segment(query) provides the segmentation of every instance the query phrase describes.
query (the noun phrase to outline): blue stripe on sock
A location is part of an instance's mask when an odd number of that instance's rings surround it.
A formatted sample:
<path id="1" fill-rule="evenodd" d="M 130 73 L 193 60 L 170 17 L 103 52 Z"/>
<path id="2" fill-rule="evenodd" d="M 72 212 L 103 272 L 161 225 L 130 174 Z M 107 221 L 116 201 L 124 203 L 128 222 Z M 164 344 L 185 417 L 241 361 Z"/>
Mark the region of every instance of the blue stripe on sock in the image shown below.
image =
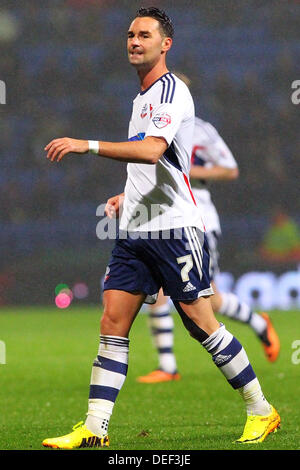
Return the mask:
<path id="1" fill-rule="evenodd" d="M 149 314 L 150 318 L 159 318 L 166 317 L 170 315 L 170 312 L 168 311 L 160 313 L 153 313 Z"/>
<path id="2" fill-rule="evenodd" d="M 253 313 L 254 312 L 250 311 L 249 317 L 246 323 L 250 324 L 252 319 Z"/>
<path id="3" fill-rule="evenodd" d="M 256 378 L 256 376 L 250 363 L 248 365 L 242 372 L 232 379 L 228 380 L 228 381 L 233 388 L 236 389 L 240 388 L 244 386 L 254 379 Z"/>
<path id="4" fill-rule="evenodd" d="M 238 318 L 241 308 L 241 304 L 239 303 L 238 302 L 238 306 L 233 316 L 233 318 Z"/>
<path id="5" fill-rule="evenodd" d="M 219 346 L 223 340 L 223 337 L 217 344 L 214 348 L 210 349 L 209 350 L 209 346 L 207 344 L 205 347 L 209 353 L 213 355 L 215 351 L 217 351 Z"/>
<path id="6" fill-rule="evenodd" d="M 174 352 L 172 350 L 172 348 L 168 347 L 164 347 L 166 348 L 158 348 L 158 350 L 159 354 L 170 353 Z"/>
<path id="7" fill-rule="evenodd" d="M 95 361 L 93 365 L 97 367 L 99 367 L 109 371 L 118 373 L 122 374 L 126 376 L 128 368 L 128 364 L 109 359 L 105 357 L 98 355 L 97 357 L 98 361 Z"/>
<path id="8" fill-rule="evenodd" d="M 90 399 L 101 399 L 108 400 L 112 402 L 116 402 L 115 401 L 119 392 L 119 390 L 115 388 L 106 386 L 96 385 L 90 385 L 90 389 L 89 396 Z"/>
<path id="9" fill-rule="evenodd" d="M 127 338 L 119 338 L 110 336 L 100 335 L 100 342 L 103 344 L 107 344 L 107 345 L 111 344 L 113 345 L 117 345 L 121 347 L 128 347 L 129 343 L 129 339 Z"/>
<path id="10" fill-rule="evenodd" d="M 155 335 L 167 333 L 172 333 L 173 331 L 173 329 L 167 328 L 169 329 L 165 328 L 166 329 L 160 328 L 153 328 L 153 334 Z"/>

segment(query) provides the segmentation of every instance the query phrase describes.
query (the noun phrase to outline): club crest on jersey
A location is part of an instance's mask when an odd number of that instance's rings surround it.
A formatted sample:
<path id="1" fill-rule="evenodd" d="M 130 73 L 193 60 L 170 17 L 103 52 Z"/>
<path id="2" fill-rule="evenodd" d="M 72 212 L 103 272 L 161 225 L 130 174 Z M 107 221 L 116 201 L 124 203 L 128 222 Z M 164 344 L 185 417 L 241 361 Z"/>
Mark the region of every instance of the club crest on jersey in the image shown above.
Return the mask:
<path id="1" fill-rule="evenodd" d="M 142 119 L 146 117 L 147 116 L 147 112 L 148 106 L 147 104 L 144 104 L 143 108 L 142 108 L 140 116 Z"/>
<path id="2" fill-rule="evenodd" d="M 155 126 L 160 129 L 165 127 L 171 123 L 171 117 L 169 114 L 165 113 L 160 113 L 156 115 L 155 115 L 153 119 L 152 120 Z"/>

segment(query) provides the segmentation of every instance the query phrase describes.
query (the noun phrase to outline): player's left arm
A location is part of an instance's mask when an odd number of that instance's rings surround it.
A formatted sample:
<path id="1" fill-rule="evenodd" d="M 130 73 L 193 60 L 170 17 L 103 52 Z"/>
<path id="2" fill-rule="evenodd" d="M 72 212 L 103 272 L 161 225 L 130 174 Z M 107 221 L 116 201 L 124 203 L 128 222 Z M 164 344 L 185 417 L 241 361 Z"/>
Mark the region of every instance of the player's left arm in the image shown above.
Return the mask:
<path id="1" fill-rule="evenodd" d="M 229 168 L 217 165 L 210 167 L 205 167 L 197 165 L 191 167 L 190 174 L 190 178 L 205 180 L 232 180 L 237 179 L 239 175 L 239 171 L 237 167 L 235 168 Z"/>
<path id="2" fill-rule="evenodd" d="M 227 181 L 237 179 L 239 175 L 238 165 L 231 151 L 223 139 L 216 130 L 212 126 L 208 124 L 209 134 L 209 138 L 202 149 L 207 155 L 207 160 L 210 164 L 205 166 L 199 165 L 192 165 L 190 173 L 190 178 L 197 178 L 202 180 L 206 180 Z"/>
<path id="3" fill-rule="evenodd" d="M 108 199 L 106 203 L 105 210 L 105 214 L 111 219 L 114 217 L 118 218 L 120 214 L 121 208 L 122 208 L 125 196 L 124 192 L 120 194 L 119 194 Z"/>
<path id="4" fill-rule="evenodd" d="M 140 141 L 112 142 L 98 141 L 98 146 L 99 150 L 92 153 L 96 153 L 100 156 L 128 163 L 135 163 L 156 164 L 168 147 L 166 140 L 162 137 L 148 136 L 144 140 Z M 59 161 L 68 154 L 72 153 L 85 154 L 89 152 L 89 141 L 65 137 L 52 140 L 44 149 L 47 153 L 47 158 L 53 161 Z"/>

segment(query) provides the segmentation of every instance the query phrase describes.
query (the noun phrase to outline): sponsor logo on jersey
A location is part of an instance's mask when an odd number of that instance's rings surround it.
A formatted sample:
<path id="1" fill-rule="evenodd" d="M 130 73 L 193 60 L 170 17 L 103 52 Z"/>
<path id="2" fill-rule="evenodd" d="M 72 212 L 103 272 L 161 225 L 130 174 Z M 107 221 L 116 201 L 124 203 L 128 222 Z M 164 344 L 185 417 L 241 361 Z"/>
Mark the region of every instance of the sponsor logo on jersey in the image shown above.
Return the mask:
<path id="1" fill-rule="evenodd" d="M 155 126 L 160 129 L 165 127 L 171 123 L 171 117 L 169 114 L 165 113 L 160 113 L 156 115 L 155 115 L 153 119 L 152 120 Z"/>
<path id="2" fill-rule="evenodd" d="M 148 112 L 148 106 L 146 102 L 143 107 L 141 111 L 140 117 L 143 119 L 147 116 Z M 149 107 L 149 111 L 150 119 L 152 119 L 152 115 L 153 107 L 150 103 Z"/>

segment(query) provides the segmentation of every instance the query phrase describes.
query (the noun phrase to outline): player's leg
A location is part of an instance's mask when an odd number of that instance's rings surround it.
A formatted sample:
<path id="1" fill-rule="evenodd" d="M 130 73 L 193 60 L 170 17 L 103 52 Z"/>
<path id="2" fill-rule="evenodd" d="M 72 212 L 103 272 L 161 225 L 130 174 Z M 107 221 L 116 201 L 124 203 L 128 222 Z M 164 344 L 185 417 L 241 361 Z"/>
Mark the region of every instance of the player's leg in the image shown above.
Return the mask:
<path id="1" fill-rule="evenodd" d="M 214 280 L 219 272 L 219 258 L 218 245 L 219 235 L 214 231 L 209 231 L 207 234 L 207 239 L 210 255 L 210 264 L 209 268 L 214 294 L 211 299 L 213 309 L 215 313 L 219 313 L 230 318 L 250 326 L 260 340 L 264 350 L 265 355 L 270 362 L 274 362 L 278 358 L 280 347 L 280 342 L 277 334 L 266 312 L 261 315 L 254 311 L 245 303 L 240 301 L 236 295 L 231 292 L 227 293 L 219 291 L 214 281 Z"/>
<path id="2" fill-rule="evenodd" d="M 276 332 L 266 312 L 261 315 L 254 311 L 245 303 L 240 301 L 236 295 L 231 292 L 227 293 L 218 291 L 216 284 L 212 282 L 215 294 L 212 298 L 212 305 L 214 312 L 217 312 L 232 319 L 249 325 L 253 330 L 261 342 L 266 356 L 270 362 L 274 362 L 278 357 L 280 349 L 280 341 Z"/>
<path id="3" fill-rule="evenodd" d="M 130 330 L 134 320 L 140 309 L 145 299 L 146 294 L 140 293 L 133 293 L 120 290 L 115 290 L 113 289 L 104 291 L 103 296 L 103 313 L 100 325 L 100 335 L 106 335 L 110 334 L 116 336 L 124 337 L 128 338 Z"/>
<path id="4" fill-rule="evenodd" d="M 73 428 L 73 432 L 64 436 L 44 440 L 43 445 L 47 447 L 68 449 L 79 447 L 101 447 L 109 445 L 107 433 L 108 425 L 118 393 L 123 385 L 127 374 L 129 345 L 128 335 L 132 324 L 145 299 L 146 295 L 141 293 L 137 294 L 116 290 L 106 290 L 103 295 L 104 309 L 100 329 L 100 343 L 97 356 L 93 363 L 92 369 L 87 416 L 85 423 Z"/>
<path id="5" fill-rule="evenodd" d="M 149 305 L 149 324 L 153 342 L 158 354 L 158 360 L 159 364 L 157 369 L 143 376 L 138 377 L 137 381 L 141 383 L 157 383 L 175 380 L 179 380 L 180 376 L 177 370 L 177 365 L 175 355 L 173 350 L 174 342 L 174 322 L 170 310 L 169 297 L 165 297 L 161 288 L 156 303 Z"/>
<path id="6" fill-rule="evenodd" d="M 199 341 L 206 350 L 211 354 L 213 361 L 223 374 L 229 383 L 234 389 L 238 390 L 245 403 L 247 414 L 247 420 L 243 435 L 238 442 L 261 442 L 268 434 L 276 429 L 280 423 L 280 417 L 274 408 L 268 403 L 263 394 L 260 384 L 250 363 L 245 350 L 239 342 L 225 327 L 216 320 L 209 298 L 200 298 L 192 302 L 186 302 L 174 301 L 175 306 L 180 314 L 184 324 L 189 331 L 192 337 Z"/>
<path id="7" fill-rule="evenodd" d="M 92 370 L 87 418 L 85 423 L 88 429 L 97 435 L 107 434 L 108 423 L 112 413 L 115 401 L 120 390 L 124 383 L 126 377 L 128 364 L 129 342 L 128 335 L 133 322 L 145 299 L 146 295 L 141 293 L 135 294 L 117 290 L 106 290 L 103 296 L 104 312 L 101 320 L 100 335 L 100 342 L 98 354 L 93 364 Z"/>
<path id="8" fill-rule="evenodd" d="M 238 390 L 245 403 L 248 417 L 243 436 L 240 440 L 244 442 L 258 442 L 279 425 L 280 421 L 279 415 L 267 401 L 262 392 L 260 384 L 250 363 L 245 350 L 236 338 L 221 324 L 216 320 L 209 297 L 214 293 L 210 285 L 209 262 L 209 250 L 205 234 L 193 228 L 185 228 L 182 240 L 166 242 L 164 249 L 166 259 L 174 260 L 169 262 L 171 270 L 168 265 L 161 271 L 165 273 L 164 281 L 165 285 L 164 290 L 170 294 L 176 308 L 181 316 L 184 324 L 190 333 L 211 355 L 214 362 L 234 389 Z M 176 283 L 169 281 L 172 272 L 176 273 Z M 170 249 L 170 256 L 168 257 L 168 249 Z"/>

